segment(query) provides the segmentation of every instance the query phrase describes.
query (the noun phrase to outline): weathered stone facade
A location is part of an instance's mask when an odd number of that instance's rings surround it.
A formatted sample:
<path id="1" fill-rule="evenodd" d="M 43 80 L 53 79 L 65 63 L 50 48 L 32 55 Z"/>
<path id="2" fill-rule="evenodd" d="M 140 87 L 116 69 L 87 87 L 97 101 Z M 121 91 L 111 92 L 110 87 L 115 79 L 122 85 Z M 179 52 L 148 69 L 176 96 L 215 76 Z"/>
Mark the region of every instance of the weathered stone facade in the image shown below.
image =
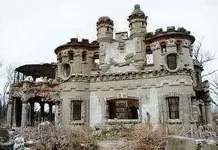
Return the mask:
<path id="1" fill-rule="evenodd" d="M 207 82 L 202 82 L 201 79 L 202 66 L 192 60 L 192 45 L 195 39 L 187 30 L 181 27 L 176 29 L 172 26 L 168 27 L 166 31 L 162 29 L 158 29 L 154 32 L 147 32 L 147 17 L 141 9 L 139 5 L 135 5 L 133 12 L 128 18 L 130 31 L 130 35 L 126 32 L 115 33 L 115 39 L 113 29 L 113 21 L 108 17 L 100 17 L 97 23 L 97 41 L 90 42 L 86 39 L 80 40 L 73 38 L 66 44 L 60 46 L 55 49 L 57 57 L 57 64 L 53 69 L 55 75 L 47 74 L 54 80 L 47 81 L 35 82 L 35 78 L 45 75 L 43 71 L 37 75 L 32 72 L 27 72 L 21 67 L 16 70 L 27 76 L 33 76 L 33 81 L 28 80 L 12 84 L 10 92 L 10 98 L 8 110 L 8 124 L 14 126 L 25 126 L 34 121 L 34 102 L 45 103 L 49 103 L 49 107 L 55 105 L 55 112 L 53 112 L 49 109 L 49 118 L 54 114 L 54 122 L 58 124 L 67 125 L 82 124 L 87 123 L 92 127 L 102 125 L 121 123 L 132 123 L 145 122 L 153 124 L 179 124 L 187 126 L 194 123 L 205 124 L 212 124 L 211 105 L 211 100 L 208 89 Z M 44 120 L 44 115 L 41 110 L 40 121 Z M 18 106 L 19 104 L 22 111 L 17 110 Z M 27 115 L 30 110 L 29 120 Z M 30 104 L 30 109 L 26 108 Z"/>

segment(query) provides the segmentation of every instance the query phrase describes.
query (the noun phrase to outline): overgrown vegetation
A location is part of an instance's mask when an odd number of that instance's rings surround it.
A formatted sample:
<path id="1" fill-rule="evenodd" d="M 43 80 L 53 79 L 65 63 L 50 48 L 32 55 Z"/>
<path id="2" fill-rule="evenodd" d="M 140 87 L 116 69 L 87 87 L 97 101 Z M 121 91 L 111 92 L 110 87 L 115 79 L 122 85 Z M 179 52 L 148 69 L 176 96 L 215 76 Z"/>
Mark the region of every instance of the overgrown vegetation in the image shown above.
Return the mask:
<path id="1" fill-rule="evenodd" d="M 34 142 L 33 147 L 32 145 L 31 150 L 73 150 L 71 149 L 80 150 L 92 150 L 97 149 L 97 146 L 93 137 L 91 133 L 91 129 L 89 127 L 85 126 L 74 126 L 70 128 L 71 127 L 56 127 L 53 125 L 48 125 L 44 126 L 41 126 L 33 128 L 25 128 L 18 131 L 20 132 L 16 134 L 23 136 L 26 140 L 30 140 Z"/>

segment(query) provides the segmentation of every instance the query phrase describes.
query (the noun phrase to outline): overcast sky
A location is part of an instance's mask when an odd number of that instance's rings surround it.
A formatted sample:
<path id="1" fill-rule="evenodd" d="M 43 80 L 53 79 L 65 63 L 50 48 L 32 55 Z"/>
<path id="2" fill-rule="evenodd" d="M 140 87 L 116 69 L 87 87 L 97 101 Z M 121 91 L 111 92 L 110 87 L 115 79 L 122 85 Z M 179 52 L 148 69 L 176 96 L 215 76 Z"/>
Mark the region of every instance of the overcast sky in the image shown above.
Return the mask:
<path id="1" fill-rule="evenodd" d="M 142 9 L 148 17 L 148 31 L 150 32 L 161 27 L 165 30 L 167 26 L 185 27 L 188 30 L 195 36 L 197 40 L 201 40 L 204 36 L 203 44 L 203 48 L 215 53 L 218 51 L 218 1 L 216 0 L 107 0 L 53 0 L 0 0 L 0 57 L 2 58 L 5 65 L 10 64 L 15 64 L 19 65 L 46 62 L 56 62 L 56 56 L 54 53 L 54 49 L 61 44 L 64 44 L 74 37 L 80 38 L 87 38 L 91 41 L 96 39 L 96 23 L 99 17 L 104 16 L 109 16 L 114 22 L 115 31 L 128 31 L 128 23 L 127 19 L 133 9 L 135 4 L 140 4 Z M 206 70 L 218 68 L 218 61 L 216 60 L 210 64 Z M 0 85 L 0 91 L 3 81 L 1 78 Z"/>

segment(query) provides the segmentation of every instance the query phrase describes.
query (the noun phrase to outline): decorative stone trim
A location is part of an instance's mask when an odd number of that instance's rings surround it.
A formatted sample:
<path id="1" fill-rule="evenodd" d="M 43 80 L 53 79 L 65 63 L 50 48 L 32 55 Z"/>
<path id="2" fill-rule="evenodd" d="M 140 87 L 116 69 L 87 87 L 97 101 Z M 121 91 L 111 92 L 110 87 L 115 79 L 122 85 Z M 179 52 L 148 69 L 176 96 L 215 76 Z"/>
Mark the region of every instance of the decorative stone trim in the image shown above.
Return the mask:
<path id="1" fill-rule="evenodd" d="M 127 99 L 140 100 L 140 97 L 132 95 L 128 95 L 127 93 L 119 93 L 115 96 L 107 97 L 106 96 L 105 101 L 107 101 L 119 99 Z"/>

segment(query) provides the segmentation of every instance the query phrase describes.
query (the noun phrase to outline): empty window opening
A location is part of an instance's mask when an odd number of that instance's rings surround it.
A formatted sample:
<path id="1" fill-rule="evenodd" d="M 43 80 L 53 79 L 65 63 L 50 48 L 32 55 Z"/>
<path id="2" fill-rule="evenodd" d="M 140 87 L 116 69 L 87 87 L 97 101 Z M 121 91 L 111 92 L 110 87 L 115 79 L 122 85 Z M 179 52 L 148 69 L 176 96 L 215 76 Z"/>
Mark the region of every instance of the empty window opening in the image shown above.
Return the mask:
<path id="1" fill-rule="evenodd" d="M 109 119 L 138 119 L 138 111 L 139 113 L 138 108 L 139 110 L 138 100 L 112 100 L 108 102 L 108 107 Z"/>
<path id="2" fill-rule="evenodd" d="M 180 53 L 182 52 L 181 41 L 177 41 L 176 44 L 177 52 Z"/>
<path id="3" fill-rule="evenodd" d="M 60 52 L 59 54 L 59 60 L 58 58 L 60 64 L 61 62 L 62 64 L 62 56 Z"/>
<path id="4" fill-rule="evenodd" d="M 167 43 L 163 42 L 161 44 L 161 53 L 164 54 L 167 52 L 166 44 Z"/>
<path id="5" fill-rule="evenodd" d="M 109 26 L 108 28 L 107 26 L 107 32 L 111 31 L 110 30 Z"/>
<path id="6" fill-rule="evenodd" d="M 148 47 L 146 47 L 146 65 L 154 64 L 153 63 L 153 54 L 151 49 L 148 45 Z"/>
<path id="7" fill-rule="evenodd" d="M 82 61 L 86 61 L 86 51 L 83 51 L 82 54 Z"/>
<path id="8" fill-rule="evenodd" d="M 19 127 L 21 126 L 22 114 L 22 103 L 21 98 L 15 98 L 15 112 L 16 126 Z"/>
<path id="9" fill-rule="evenodd" d="M 177 68 L 177 55 L 175 54 L 171 54 L 167 55 L 167 65 L 170 70 L 173 70 Z"/>
<path id="10" fill-rule="evenodd" d="M 73 108 L 72 113 L 74 114 L 72 114 L 73 116 L 72 120 L 81 120 L 81 101 L 73 101 L 72 104 L 72 110 Z"/>
<path id="11" fill-rule="evenodd" d="M 74 60 L 74 53 L 71 51 L 68 52 L 69 61 Z"/>
<path id="12" fill-rule="evenodd" d="M 169 114 L 169 119 L 179 119 L 179 97 L 169 97 L 167 98 L 168 102 Z"/>

